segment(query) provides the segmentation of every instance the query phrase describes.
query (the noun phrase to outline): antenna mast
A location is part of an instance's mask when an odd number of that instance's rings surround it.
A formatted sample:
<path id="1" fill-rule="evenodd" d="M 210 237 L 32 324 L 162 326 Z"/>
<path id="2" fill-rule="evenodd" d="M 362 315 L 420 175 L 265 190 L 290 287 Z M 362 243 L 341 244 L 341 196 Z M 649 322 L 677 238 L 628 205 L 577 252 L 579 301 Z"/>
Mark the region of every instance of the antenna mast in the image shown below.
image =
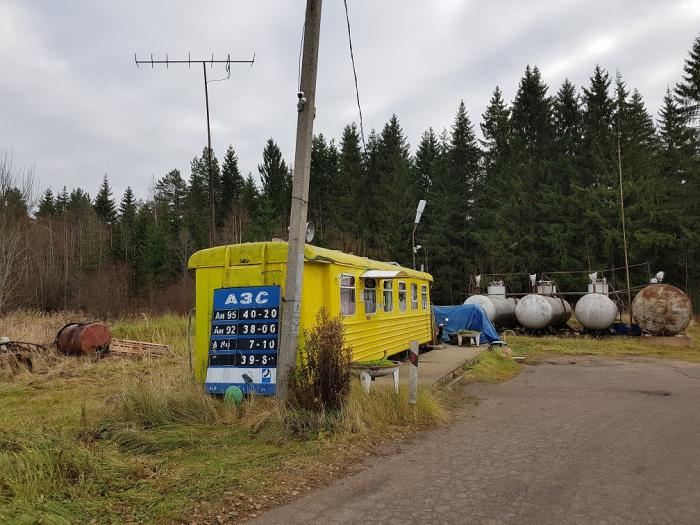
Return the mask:
<path id="1" fill-rule="evenodd" d="M 155 64 L 165 65 L 168 70 L 170 64 L 187 64 L 189 68 L 193 64 L 202 64 L 204 80 L 206 113 L 207 131 L 207 165 L 208 187 L 209 213 L 208 241 L 209 247 L 214 246 L 216 229 L 215 214 L 214 175 L 211 166 L 211 158 L 212 154 L 210 124 L 210 117 L 208 93 L 208 83 L 218 81 L 226 80 L 230 78 L 230 67 L 232 63 L 247 63 L 252 67 L 255 60 L 255 53 L 251 60 L 231 60 L 229 53 L 225 60 L 214 60 L 213 53 L 211 59 L 198 59 L 192 60 L 188 52 L 188 60 L 170 60 L 166 52 L 165 60 L 154 60 L 152 52 L 149 59 L 140 61 L 134 53 L 135 64 L 140 68 L 140 64 L 150 64 L 153 69 Z M 227 75 L 225 78 L 211 80 L 207 80 L 207 63 L 212 69 L 214 64 L 225 64 L 225 68 Z"/>
<path id="2" fill-rule="evenodd" d="M 633 322 L 632 315 L 632 308 L 631 291 L 629 269 L 625 219 L 624 206 L 623 178 L 621 154 L 621 128 L 620 123 L 623 106 L 623 99 L 618 94 L 619 102 L 617 121 L 617 154 L 619 177 L 620 207 L 623 241 L 624 256 L 626 277 L 627 294 L 629 313 L 629 324 L 628 335 L 632 335 L 632 326 Z"/>

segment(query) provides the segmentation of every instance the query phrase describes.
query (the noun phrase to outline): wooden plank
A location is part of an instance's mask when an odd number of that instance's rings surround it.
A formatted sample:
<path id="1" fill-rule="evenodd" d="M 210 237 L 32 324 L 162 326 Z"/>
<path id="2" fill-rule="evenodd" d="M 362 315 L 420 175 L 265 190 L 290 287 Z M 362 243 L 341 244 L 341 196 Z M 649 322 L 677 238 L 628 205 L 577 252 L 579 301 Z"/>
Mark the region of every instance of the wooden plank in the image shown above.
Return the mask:
<path id="1" fill-rule="evenodd" d="M 110 353 L 120 355 L 139 357 L 163 357 L 172 355 L 169 345 L 160 344 L 141 341 L 118 339 L 113 338 L 110 345 Z"/>

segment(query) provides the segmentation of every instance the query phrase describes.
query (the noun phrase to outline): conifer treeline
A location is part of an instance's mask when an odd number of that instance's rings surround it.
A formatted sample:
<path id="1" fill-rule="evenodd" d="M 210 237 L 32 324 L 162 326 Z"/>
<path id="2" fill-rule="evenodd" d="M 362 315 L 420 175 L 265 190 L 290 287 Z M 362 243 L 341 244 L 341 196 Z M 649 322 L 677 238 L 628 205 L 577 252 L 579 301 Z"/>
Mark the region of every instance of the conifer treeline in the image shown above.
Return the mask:
<path id="1" fill-rule="evenodd" d="M 497 86 L 479 124 L 483 139 L 478 139 L 464 103 L 460 103 L 450 129 L 424 131 L 413 155 L 396 114 L 379 131 L 371 130 L 364 152 L 356 125 L 347 124 L 338 142 L 319 135 L 313 139 L 309 209 L 309 217 L 317 226 L 314 244 L 411 265 L 411 227 L 419 198 L 429 201 L 417 235 L 417 262 L 426 264 L 434 277 L 433 300 L 437 303 L 461 303 L 468 289 L 470 275 L 509 272 L 604 269 L 623 265 L 619 202 L 618 139 L 623 173 L 630 262 L 650 261 L 654 269 L 665 270 L 668 281 L 686 288 L 698 299 L 700 235 L 700 137 L 696 123 L 700 101 L 700 36 L 685 62 L 685 74 L 673 90 L 668 90 L 655 123 L 639 92 L 597 66 L 588 85 L 579 89 L 567 81 L 553 94 L 545 84 L 537 67 L 527 67 L 511 104 Z M 129 187 L 117 205 L 106 176 L 94 201 L 81 189 L 44 192 L 34 222 L 41 230 L 41 245 L 43 274 L 33 274 L 35 291 L 22 302 L 46 308 L 85 306 L 91 291 L 106 283 L 124 297 L 146 297 L 185 278 L 188 255 L 207 244 L 208 179 L 205 148 L 191 163 L 188 179 L 175 169 L 157 181 L 152 198 L 138 201 Z M 212 153 L 215 184 L 217 244 L 285 237 L 290 203 L 291 170 L 272 138 L 266 143 L 258 170 L 261 183 L 258 187 L 252 174 L 242 177 L 233 147 L 229 147 L 221 164 Z M 635 277 L 636 285 L 647 279 L 646 273 Z"/>

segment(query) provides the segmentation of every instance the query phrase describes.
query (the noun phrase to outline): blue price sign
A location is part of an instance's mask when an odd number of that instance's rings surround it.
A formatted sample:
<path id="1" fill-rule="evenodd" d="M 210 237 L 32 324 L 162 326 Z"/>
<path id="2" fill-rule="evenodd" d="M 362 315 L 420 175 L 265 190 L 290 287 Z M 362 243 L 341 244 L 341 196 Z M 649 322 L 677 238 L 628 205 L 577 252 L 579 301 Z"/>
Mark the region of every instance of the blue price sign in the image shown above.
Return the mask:
<path id="1" fill-rule="evenodd" d="M 253 392 L 265 395 L 275 395 L 276 369 L 281 295 L 279 286 L 259 286 L 255 287 L 223 288 L 214 290 L 212 320 L 210 336 L 208 365 L 205 387 L 208 392 L 222 394 L 229 386 L 238 386 L 246 393 Z"/>

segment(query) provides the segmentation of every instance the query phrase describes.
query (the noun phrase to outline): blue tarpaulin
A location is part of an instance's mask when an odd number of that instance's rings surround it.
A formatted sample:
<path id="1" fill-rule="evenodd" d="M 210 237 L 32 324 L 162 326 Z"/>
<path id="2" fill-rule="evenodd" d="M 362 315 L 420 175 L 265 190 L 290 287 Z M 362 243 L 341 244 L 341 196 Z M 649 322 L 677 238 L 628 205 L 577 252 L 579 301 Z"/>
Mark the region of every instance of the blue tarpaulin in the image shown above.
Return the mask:
<path id="1" fill-rule="evenodd" d="M 482 308 L 476 304 L 464 304 L 452 306 L 433 306 L 432 310 L 436 325 L 443 324 L 444 326 L 442 342 L 449 342 L 449 336 L 463 330 L 478 330 L 481 334 L 480 338 L 488 341 L 489 343 L 499 339 L 499 336 L 495 328 Z"/>

